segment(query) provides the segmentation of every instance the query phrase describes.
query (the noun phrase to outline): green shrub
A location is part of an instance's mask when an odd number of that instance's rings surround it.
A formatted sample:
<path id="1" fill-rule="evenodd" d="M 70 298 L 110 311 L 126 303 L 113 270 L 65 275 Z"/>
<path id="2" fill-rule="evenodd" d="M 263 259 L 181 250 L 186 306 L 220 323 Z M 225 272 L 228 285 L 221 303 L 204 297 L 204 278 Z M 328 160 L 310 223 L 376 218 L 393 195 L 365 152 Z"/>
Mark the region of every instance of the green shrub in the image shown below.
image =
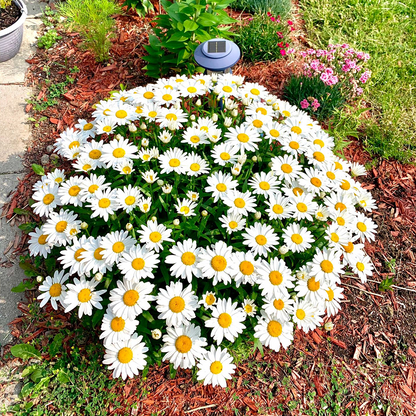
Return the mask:
<path id="1" fill-rule="evenodd" d="M 166 0 L 160 1 L 167 14 L 158 15 L 154 21 L 157 25 L 153 30 L 156 35 L 149 35 L 149 45 L 144 46 L 149 55 L 142 58 L 149 63 L 144 67 L 148 76 L 156 78 L 164 76 L 172 69 L 180 73 L 189 75 L 198 72 L 203 72 L 203 68 L 197 66 L 193 60 L 193 54 L 199 43 L 218 37 L 229 38 L 235 34 L 228 30 L 231 26 L 218 26 L 231 24 L 235 22 L 224 10 L 233 0 L 185 0 L 171 3 Z"/>
<path id="2" fill-rule="evenodd" d="M 132 8 L 136 11 L 138 15 L 142 17 L 146 16 L 149 12 L 153 11 L 154 9 L 153 5 L 150 0 L 125 0 L 125 1 L 122 6 L 128 6 L 128 9 Z"/>
<path id="3" fill-rule="evenodd" d="M 121 8 L 113 0 L 70 0 L 59 5 L 59 10 L 62 16 L 66 17 L 70 29 L 79 32 L 84 42 L 84 47 L 93 52 L 98 62 L 109 60 L 109 51 L 111 47 L 111 40 L 115 35 L 115 21 L 111 16 L 121 12 Z"/>
<path id="4" fill-rule="evenodd" d="M 235 0 L 231 6 L 233 9 L 242 10 L 253 13 L 264 13 L 269 11 L 274 14 L 279 15 L 283 17 L 287 16 L 290 12 L 291 8 L 291 0 Z"/>
<path id="5" fill-rule="evenodd" d="M 38 39 L 37 46 L 40 48 L 49 49 L 54 46 L 57 41 L 62 38 L 62 37 L 58 35 L 57 31 L 55 29 L 51 29 Z"/>
<path id="6" fill-rule="evenodd" d="M 287 54 L 287 49 L 289 45 L 287 36 L 288 28 L 286 24 L 281 23 L 279 19 L 273 17 L 262 13 L 254 15 L 247 25 L 240 26 L 238 44 L 242 52 L 242 55 L 245 60 L 253 62 L 262 61 L 271 61 L 276 60 Z"/>
<path id="7" fill-rule="evenodd" d="M 319 77 L 309 77 L 305 75 L 298 76 L 292 75 L 288 82 L 285 86 L 283 92 L 283 98 L 292 104 L 297 106 L 310 114 L 320 121 L 329 118 L 338 109 L 342 108 L 346 102 L 346 98 L 343 93 L 341 83 L 330 86 L 323 83 Z M 317 100 L 319 107 L 312 104 Z"/>

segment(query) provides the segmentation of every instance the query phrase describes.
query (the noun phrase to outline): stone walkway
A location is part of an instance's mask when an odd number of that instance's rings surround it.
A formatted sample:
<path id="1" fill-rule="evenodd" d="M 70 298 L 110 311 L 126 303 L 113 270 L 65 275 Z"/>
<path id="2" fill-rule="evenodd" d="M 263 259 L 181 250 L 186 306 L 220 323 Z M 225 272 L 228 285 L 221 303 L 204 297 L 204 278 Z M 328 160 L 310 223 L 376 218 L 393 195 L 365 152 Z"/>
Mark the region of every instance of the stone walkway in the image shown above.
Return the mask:
<path id="1" fill-rule="evenodd" d="M 28 10 L 28 18 L 25 23 L 24 33 L 22 46 L 18 54 L 11 60 L 0 64 L 0 199 L 0 210 L 18 184 L 18 179 L 23 176 L 23 167 L 21 157 L 24 152 L 30 136 L 30 130 L 25 111 L 26 100 L 30 95 L 32 90 L 24 85 L 26 72 L 29 65 L 25 61 L 35 52 L 36 35 L 41 22 L 40 17 L 46 3 L 42 3 L 38 0 L 25 0 Z M 4 217 L 0 222 L 0 345 L 4 345 L 12 341 L 8 323 L 18 316 L 17 302 L 21 300 L 23 295 L 11 292 L 11 288 L 20 283 L 25 276 L 19 265 L 19 258 L 12 258 L 9 254 L 13 251 L 13 247 L 6 254 L 4 253 L 20 232 L 19 228 L 10 226 Z"/>

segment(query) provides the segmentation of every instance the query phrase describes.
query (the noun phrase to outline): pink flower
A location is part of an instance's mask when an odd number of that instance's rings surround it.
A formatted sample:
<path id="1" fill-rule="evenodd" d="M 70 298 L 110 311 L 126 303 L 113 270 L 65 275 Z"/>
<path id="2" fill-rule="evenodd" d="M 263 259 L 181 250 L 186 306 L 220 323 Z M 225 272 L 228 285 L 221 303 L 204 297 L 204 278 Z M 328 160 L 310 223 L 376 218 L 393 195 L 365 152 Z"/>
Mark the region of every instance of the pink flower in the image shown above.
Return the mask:
<path id="1" fill-rule="evenodd" d="M 357 96 L 358 96 L 362 95 L 363 91 L 363 89 L 359 87 L 357 89 L 356 87 L 356 92 Z"/>
<path id="2" fill-rule="evenodd" d="M 323 72 L 320 77 L 320 78 L 324 83 L 328 83 L 327 82 L 329 78 L 328 74 L 327 74 Z"/>
<path id="3" fill-rule="evenodd" d="M 291 54 L 295 53 L 295 49 L 293 48 L 288 48 L 286 51 L 287 54 Z"/>
<path id="4" fill-rule="evenodd" d="M 282 32 L 278 32 L 280 31 L 276 32 L 279 38 L 283 39 L 284 36 L 283 36 Z"/>
<path id="5" fill-rule="evenodd" d="M 292 25 L 290 28 L 291 31 L 294 31 L 295 29 Z"/>
<path id="6" fill-rule="evenodd" d="M 309 106 L 309 102 L 305 99 L 299 104 L 301 104 L 301 108 L 304 109 L 308 108 Z"/>
<path id="7" fill-rule="evenodd" d="M 291 26 L 293 25 L 293 22 L 290 20 L 288 20 L 287 23 L 290 27 Z"/>
<path id="8" fill-rule="evenodd" d="M 284 56 L 286 55 L 286 53 L 285 49 L 281 49 L 280 52 L 281 55 Z"/>
<path id="9" fill-rule="evenodd" d="M 317 110 L 320 106 L 320 104 L 318 100 L 316 99 L 314 99 L 311 105 L 313 109 L 313 111 L 317 111 Z"/>
<path id="10" fill-rule="evenodd" d="M 275 17 L 271 16 L 273 17 L 270 17 L 270 20 L 274 22 L 276 20 Z"/>

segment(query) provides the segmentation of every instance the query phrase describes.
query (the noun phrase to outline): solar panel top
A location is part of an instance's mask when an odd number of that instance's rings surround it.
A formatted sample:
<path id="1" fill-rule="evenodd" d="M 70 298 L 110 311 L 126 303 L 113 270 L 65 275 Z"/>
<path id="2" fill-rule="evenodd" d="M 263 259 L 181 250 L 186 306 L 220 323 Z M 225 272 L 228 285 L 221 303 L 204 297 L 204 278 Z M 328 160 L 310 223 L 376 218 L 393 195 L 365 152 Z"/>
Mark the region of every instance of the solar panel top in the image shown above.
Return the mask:
<path id="1" fill-rule="evenodd" d="M 209 41 L 208 44 L 208 53 L 225 53 L 226 51 L 226 42 L 224 41 Z"/>

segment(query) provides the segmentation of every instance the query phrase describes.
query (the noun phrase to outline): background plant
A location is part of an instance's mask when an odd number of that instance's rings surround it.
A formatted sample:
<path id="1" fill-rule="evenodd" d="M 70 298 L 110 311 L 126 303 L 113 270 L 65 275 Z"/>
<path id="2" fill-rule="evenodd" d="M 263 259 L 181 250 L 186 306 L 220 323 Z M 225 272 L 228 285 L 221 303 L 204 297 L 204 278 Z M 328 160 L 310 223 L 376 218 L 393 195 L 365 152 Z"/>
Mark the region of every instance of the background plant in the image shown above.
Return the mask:
<path id="1" fill-rule="evenodd" d="M 39 48 L 49 49 L 54 46 L 56 42 L 62 38 L 55 29 L 49 29 L 44 35 L 39 38 L 37 44 Z"/>
<path id="2" fill-rule="evenodd" d="M 136 11 L 139 16 L 143 17 L 149 13 L 150 12 L 154 10 L 153 3 L 149 0 L 126 0 L 123 4 L 123 6 L 128 6 L 128 8 L 132 8 Z"/>
<path id="3" fill-rule="evenodd" d="M 290 0 L 235 0 L 231 6 L 233 9 L 242 10 L 253 13 L 265 13 L 269 11 L 276 15 L 280 15 L 281 17 L 285 17 L 290 14 L 292 1 Z"/>
<path id="4" fill-rule="evenodd" d="M 113 0 L 69 0 L 59 5 L 59 12 L 67 19 L 67 23 L 70 29 L 79 32 L 84 44 L 84 47 L 90 50 L 94 54 L 97 61 L 101 62 L 109 59 L 109 53 L 111 46 L 111 40 L 115 35 L 115 21 L 111 16 L 121 12 L 121 8 Z"/>
<path id="5" fill-rule="evenodd" d="M 264 61 L 273 61 L 278 59 L 294 50 L 289 48 L 288 27 L 292 26 L 282 22 L 279 17 L 275 17 L 270 13 L 260 13 L 254 15 L 247 24 L 242 25 L 238 33 L 238 44 L 241 50 L 244 59 L 251 62 Z"/>
<path id="6" fill-rule="evenodd" d="M 228 30 L 231 26 L 219 26 L 232 24 L 236 21 L 229 17 L 224 10 L 233 0 L 185 0 L 181 2 L 162 0 L 161 3 L 166 13 L 157 16 L 154 22 L 156 26 L 153 30 L 156 35 L 149 35 L 149 45 L 144 46 L 149 55 L 142 58 L 149 63 L 144 68 L 148 76 L 156 78 L 167 74 L 172 69 L 179 73 L 191 75 L 196 72 L 204 72 L 203 68 L 197 66 L 193 58 L 194 51 L 200 43 L 216 37 L 231 38 L 234 34 Z"/>
<path id="7" fill-rule="evenodd" d="M 11 5 L 12 1 L 13 0 L 0 0 L 0 8 L 5 9 Z"/>

